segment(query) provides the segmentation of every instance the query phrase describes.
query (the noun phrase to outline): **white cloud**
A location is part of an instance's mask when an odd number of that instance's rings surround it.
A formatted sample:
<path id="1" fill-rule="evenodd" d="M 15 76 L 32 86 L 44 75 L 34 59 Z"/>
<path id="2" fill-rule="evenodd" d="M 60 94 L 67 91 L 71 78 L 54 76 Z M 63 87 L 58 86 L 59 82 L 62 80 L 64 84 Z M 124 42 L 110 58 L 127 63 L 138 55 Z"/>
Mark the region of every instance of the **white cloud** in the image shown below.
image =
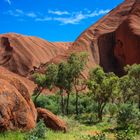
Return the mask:
<path id="1" fill-rule="evenodd" d="M 46 17 L 44 18 L 36 18 L 35 21 L 44 21 L 42 22 L 53 20 L 51 17 Z"/>
<path id="2" fill-rule="evenodd" d="M 63 15 L 67 15 L 71 14 L 67 11 L 63 11 L 55 10 L 48 10 L 49 15 L 50 14 L 59 15 L 59 16 Z"/>
<path id="3" fill-rule="evenodd" d="M 9 15 L 24 19 L 24 17 L 32 18 L 33 19 L 36 21 L 41 22 L 52 21 L 56 21 L 60 23 L 61 25 L 68 24 L 78 24 L 83 20 L 95 17 L 106 14 L 107 13 L 111 10 L 108 9 L 104 10 L 103 9 L 92 11 L 91 11 L 87 9 L 82 10 L 84 11 L 73 12 L 69 13 L 71 12 L 63 11 L 64 12 L 60 11 L 55 11 L 49 10 L 48 13 L 50 14 L 46 16 L 46 15 L 42 13 L 38 14 L 40 13 L 30 12 L 26 12 L 20 9 L 15 9 L 17 10 L 10 10 L 5 14 L 9 14 Z M 54 15 L 50 15 L 51 14 L 56 14 Z"/>
<path id="4" fill-rule="evenodd" d="M 17 9 L 16 8 L 15 13 L 21 14 L 25 14 L 24 13 L 22 10 L 18 9 Z"/>
<path id="5" fill-rule="evenodd" d="M 80 14 L 78 14 L 73 17 L 60 18 L 58 17 L 53 19 L 56 21 L 62 22 L 60 23 L 62 24 L 77 24 L 82 20 L 86 18 L 85 15 L 84 16 L 81 12 Z"/>
<path id="6" fill-rule="evenodd" d="M 38 16 L 33 12 L 29 12 L 31 13 L 27 13 L 26 16 L 34 18 Z"/>
<path id="7" fill-rule="evenodd" d="M 11 0 L 5 0 L 5 2 L 7 2 L 10 6 L 11 4 Z"/>
<path id="8" fill-rule="evenodd" d="M 37 14 L 33 12 L 24 12 L 24 11 L 20 9 L 17 9 L 13 10 L 9 10 L 9 11 L 4 14 L 6 14 L 17 17 L 27 17 L 36 18 L 37 16 Z"/>
<path id="9" fill-rule="evenodd" d="M 63 17 L 58 17 L 53 19 L 62 23 L 60 24 L 77 24 L 81 21 L 85 19 L 98 16 L 108 13 L 110 10 L 108 9 L 106 10 L 102 10 L 90 12 L 91 11 L 87 11 L 87 13 L 84 13 L 81 11 L 77 13 L 74 13 L 74 15 L 70 17 L 64 17 L 66 18 Z"/>
<path id="10" fill-rule="evenodd" d="M 108 13 L 110 10 L 109 9 L 103 10 L 102 9 L 98 11 L 93 11 L 93 12 L 87 15 L 87 17 L 93 17 L 102 15 Z"/>

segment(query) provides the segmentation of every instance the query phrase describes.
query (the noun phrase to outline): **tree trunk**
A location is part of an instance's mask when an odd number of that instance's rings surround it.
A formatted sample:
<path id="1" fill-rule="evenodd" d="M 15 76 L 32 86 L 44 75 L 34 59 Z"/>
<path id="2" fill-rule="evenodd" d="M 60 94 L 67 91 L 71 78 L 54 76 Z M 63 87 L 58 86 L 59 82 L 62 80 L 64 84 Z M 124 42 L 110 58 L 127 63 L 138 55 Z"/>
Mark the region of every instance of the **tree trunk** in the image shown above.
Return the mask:
<path id="1" fill-rule="evenodd" d="M 61 111 L 64 116 L 64 102 L 63 93 L 63 89 L 60 90 L 61 102 Z"/>
<path id="2" fill-rule="evenodd" d="M 34 103 L 36 107 L 37 105 L 37 100 L 40 95 L 42 92 L 44 88 L 43 88 L 39 89 L 39 90 L 35 98 L 34 99 Z"/>
<path id="3" fill-rule="evenodd" d="M 70 94 L 71 93 L 67 92 L 67 101 L 66 110 L 67 116 L 69 113 L 69 98 Z"/>
<path id="4" fill-rule="evenodd" d="M 102 116 L 103 112 L 100 108 L 98 111 L 98 116 L 99 122 L 102 122 Z"/>
<path id="5" fill-rule="evenodd" d="M 140 96 L 139 94 L 138 101 L 138 105 L 140 111 Z"/>
<path id="6" fill-rule="evenodd" d="M 79 114 L 78 109 L 78 99 L 79 95 L 78 97 L 78 92 L 76 92 L 76 115 L 78 115 Z"/>
<path id="7" fill-rule="evenodd" d="M 98 103 L 98 116 L 99 122 L 102 122 L 103 116 L 103 110 L 106 104 L 107 103 Z"/>

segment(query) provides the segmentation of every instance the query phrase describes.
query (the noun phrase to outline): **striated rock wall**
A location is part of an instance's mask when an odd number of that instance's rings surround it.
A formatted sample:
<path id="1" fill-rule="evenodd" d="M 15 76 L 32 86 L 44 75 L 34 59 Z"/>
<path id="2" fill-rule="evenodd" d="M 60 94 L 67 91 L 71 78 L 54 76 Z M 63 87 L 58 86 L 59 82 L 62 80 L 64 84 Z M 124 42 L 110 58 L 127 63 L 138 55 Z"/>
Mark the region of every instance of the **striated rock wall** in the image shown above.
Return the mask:
<path id="1" fill-rule="evenodd" d="M 29 130 L 35 127 L 36 123 L 37 113 L 34 105 L 30 97 L 32 92 L 35 85 L 30 81 L 27 79 L 17 75 L 9 71 L 2 67 L 0 67 L 0 110 L 0 131 L 11 130 L 17 130 L 19 129 L 25 131 Z"/>
<path id="2" fill-rule="evenodd" d="M 12 33 L 10 34 L 4 34 L 0 35 L 0 65 L 5 67 L 6 68 L 11 71 L 19 74 L 25 76 L 31 71 L 34 69 L 47 62 L 54 57 L 59 54 L 63 53 L 67 50 L 69 43 L 57 43 L 56 45 L 52 43 L 36 37 L 25 36 L 17 34 Z"/>
<path id="3" fill-rule="evenodd" d="M 131 12 L 128 17 L 118 28 L 115 32 L 115 38 L 117 43 L 116 43 L 114 51 L 115 52 L 115 56 L 119 62 L 121 64 L 119 65 L 126 66 L 124 65 L 129 64 L 131 65 L 135 63 L 140 64 L 140 30 L 140 1 L 138 0 L 136 0 L 135 4 L 134 4 Z"/>
<path id="4" fill-rule="evenodd" d="M 51 62 L 55 62 L 56 63 L 66 59 L 72 52 L 79 52 L 84 51 L 88 53 L 89 55 L 89 59 L 85 73 L 86 74 L 87 74 L 90 68 L 95 67 L 98 65 L 104 66 L 103 67 L 106 72 L 112 71 L 119 75 L 122 75 L 123 73 L 122 67 L 127 64 L 131 64 L 135 62 L 139 62 L 138 53 L 140 52 L 139 49 L 138 45 L 136 45 L 131 50 L 129 47 L 130 45 L 139 44 L 139 40 L 140 28 L 139 24 L 140 22 L 139 13 L 140 9 L 139 0 L 127 0 L 115 8 L 102 18 L 90 27 L 83 32 L 72 45 L 67 51 L 65 54 L 56 56 L 56 57 L 51 60 Z M 125 43 L 125 48 L 127 48 L 127 52 L 125 52 L 126 56 L 128 56 L 131 58 L 127 58 L 127 61 L 123 62 L 124 57 L 123 59 L 122 57 L 120 61 L 120 53 L 122 53 L 122 49 L 121 51 L 117 45 L 118 43 L 119 45 L 119 39 L 117 39 L 121 37 L 122 38 L 121 40 L 125 41 L 126 39 L 124 38 L 127 38 L 127 43 Z M 126 20 L 130 20 L 126 24 L 128 25 L 124 25 Z M 123 29 L 122 25 L 126 27 Z M 137 38 L 135 35 L 133 34 L 137 34 Z M 132 28 L 133 25 L 133 30 Z M 131 54 L 129 53 L 132 52 Z"/>

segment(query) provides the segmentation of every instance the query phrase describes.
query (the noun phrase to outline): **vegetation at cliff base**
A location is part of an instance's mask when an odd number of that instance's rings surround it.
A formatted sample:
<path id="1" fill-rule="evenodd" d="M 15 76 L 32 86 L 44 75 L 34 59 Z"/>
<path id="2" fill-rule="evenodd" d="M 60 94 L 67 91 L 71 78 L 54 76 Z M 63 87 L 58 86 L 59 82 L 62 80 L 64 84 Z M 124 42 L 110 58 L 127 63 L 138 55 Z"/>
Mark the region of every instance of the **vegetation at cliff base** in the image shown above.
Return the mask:
<path id="1" fill-rule="evenodd" d="M 15 139 L 16 140 L 55 140 L 118 140 L 139 140 L 140 134 L 140 65 L 135 64 L 131 66 L 127 65 L 124 69 L 126 74 L 122 77 L 118 77 L 115 73 L 111 72 L 105 73 L 102 67 L 99 66 L 90 70 L 88 77 L 84 76 L 85 69 L 87 64 L 88 56 L 86 53 L 82 53 L 76 54 L 74 53 L 69 56 L 68 60 L 59 64 L 49 64 L 44 73 L 35 73 L 33 76 L 35 82 L 38 86 L 33 96 L 33 100 L 36 106 L 36 107 L 40 107 L 45 108 L 49 110 L 60 117 L 66 122 L 68 126 L 68 130 L 66 133 L 60 132 L 55 132 L 45 127 L 43 120 L 39 121 L 37 125 L 34 129 L 29 132 L 6 132 L 0 135 L 0 139 L 9 140 Z M 56 93 L 49 95 L 47 93 L 43 93 L 47 89 L 51 90 L 55 87 L 57 87 Z"/>

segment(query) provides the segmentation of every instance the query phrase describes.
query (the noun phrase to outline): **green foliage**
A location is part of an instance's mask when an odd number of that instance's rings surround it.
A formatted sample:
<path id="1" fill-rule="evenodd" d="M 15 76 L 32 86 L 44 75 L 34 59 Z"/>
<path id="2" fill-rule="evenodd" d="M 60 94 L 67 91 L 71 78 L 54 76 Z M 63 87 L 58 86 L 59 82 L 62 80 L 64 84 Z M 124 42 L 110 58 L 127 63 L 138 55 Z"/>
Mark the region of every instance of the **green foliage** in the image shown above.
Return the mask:
<path id="1" fill-rule="evenodd" d="M 69 109 L 69 96 L 73 89 L 76 79 L 78 79 L 81 74 L 81 73 L 84 69 L 87 61 L 87 53 L 81 53 L 75 54 L 77 53 L 73 53 L 67 58 L 69 59 L 65 62 L 62 62 L 58 65 L 52 64 L 48 65 L 47 70 L 46 68 L 45 74 L 39 74 L 37 73 L 33 75 L 34 80 L 37 85 L 38 85 L 37 92 L 35 99 L 35 105 L 37 100 L 37 99 L 40 95 L 43 90 L 43 88 L 47 88 L 51 89 L 56 86 L 57 87 L 58 87 L 60 91 L 61 101 L 61 109 L 64 114 L 64 109 L 63 94 L 64 90 L 67 94 L 66 111 L 68 115 Z"/>
<path id="2" fill-rule="evenodd" d="M 33 73 L 33 78 L 35 82 L 39 87 L 43 87 L 46 86 L 46 75 L 45 74 L 35 73 L 34 75 Z"/>
<path id="3" fill-rule="evenodd" d="M 133 92 L 137 95 L 137 99 L 139 110 L 140 108 L 140 63 L 139 65 L 135 64 L 131 66 L 129 66 L 129 65 L 125 67 L 125 69 L 128 73 L 128 75 L 131 79 L 133 82 Z"/>
<path id="4" fill-rule="evenodd" d="M 59 96 L 60 95 L 54 94 L 56 95 L 41 95 L 39 96 L 37 101 L 36 103 L 37 107 L 40 107 L 45 108 L 51 111 L 55 114 L 61 115 L 59 114 L 61 114 L 61 110 L 60 106 L 61 100 Z M 93 114 L 97 113 L 97 106 L 96 102 L 92 101 L 92 99 L 90 95 L 91 94 L 86 94 L 83 93 L 79 94 L 79 101 L 78 106 L 79 104 L 79 116 L 84 113 L 86 114 L 90 113 L 88 114 L 95 113 Z M 70 97 L 69 114 L 74 115 L 75 113 L 75 95 L 73 94 L 71 94 Z M 64 97 L 64 102 L 66 102 L 66 97 Z"/>
<path id="5" fill-rule="evenodd" d="M 135 138 L 136 134 L 134 130 L 127 128 L 129 129 L 117 131 L 115 136 L 117 140 L 137 140 Z"/>
<path id="6" fill-rule="evenodd" d="M 119 79 L 119 85 L 118 83 L 119 91 L 120 95 L 122 96 L 122 100 L 124 103 L 129 102 L 131 98 L 133 98 L 135 94 L 136 94 L 134 90 L 135 90 L 135 85 L 134 80 L 128 75 L 126 75 L 122 77 Z"/>
<path id="7" fill-rule="evenodd" d="M 118 109 L 117 105 L 114 103 L 113 104 L 109 104 L 108 107 L 108 111 L 110 115 L 111 118 L 117 113 Z"/>
<path id="8" fill-rule="evenodd" d="M 53 86 L 55 86 L 57 82 L 58 74 L 58 65 L 54 64 L 49 64 L 47 68 L 45 73 L 46 77 L 46 82 L 49 89 L 53 88 Z"/>
<path id="9" fill-rule="evenodd" d="M 131 104 L 125 104 L 121 105 L 121 106 L 117 115 L 117 126 L 127 130 L 129 128 L 136 129 L 140 129 L 140 125 L 139 127 L 140 121 L 140 112 L 139 110 L 135 105 Z"/>
<path id="10" fill-rule="evenodd" d="M 59 107 L 59 97 L 55 95 L 46 95 L 48 96 L 44 95 L 40 95 L 38 98 L 37 102 L 36 103 L 37 107 L 39 107 L 44 108 L 49 110 L 55 114 L 60 114 L 61 113 Z"/>
<path id="11" fill-rule="evenodd" d="M 6 132 L 1 132 L 0 135 L 0 140 L 24 140 L 25 134 L 19 131 L 8 131 Z"/>
<path id="12" fill-rule="evenodd" d="M 89 135 L 81 136 L 81 140 L 107 140 L 106 137 L 105 133 L 101 133 L 99 134 L 98 134 L 94 136 Z"/>
<path id="13" fill-rule="evenodd" d="M 94 101 L 96 101 L 98 104 L 98 114 L 99 120 L 102 120 L 103 111 L 106 105 L 110 100 L 111 99 L 115 99 L 113 98 L 117 97 L 116 92 L 114 92 L 116 89 L 116 84 L 118 81 L 118 77 L 113 73 L 104 73 L 103 69 L 100 67 L 98 67 L 94 69 L 90 72 L 90 77 L 88 83 L 88 87 L 92 94 Z"/>
<path id="14" fill-rule="evenodd" d="M 91 113 L 84 113 L 80 115 L 76 118 L 78 119 L 80 123 L 85 124 L 91 125 L 92 124 L 96 123 L 98 120 L 97 114 Z"/>
<path id="15" fill-rule="evenodd" d="M 37 124 L 36 128 L 35 128 L 31 131 L 25 136 L 25 140 L 37 140 L 43 138 L 41 139 L 45 138 L 46 130 L 45 124 L 44 124 L 43 120 L 40 120 Z"/>

